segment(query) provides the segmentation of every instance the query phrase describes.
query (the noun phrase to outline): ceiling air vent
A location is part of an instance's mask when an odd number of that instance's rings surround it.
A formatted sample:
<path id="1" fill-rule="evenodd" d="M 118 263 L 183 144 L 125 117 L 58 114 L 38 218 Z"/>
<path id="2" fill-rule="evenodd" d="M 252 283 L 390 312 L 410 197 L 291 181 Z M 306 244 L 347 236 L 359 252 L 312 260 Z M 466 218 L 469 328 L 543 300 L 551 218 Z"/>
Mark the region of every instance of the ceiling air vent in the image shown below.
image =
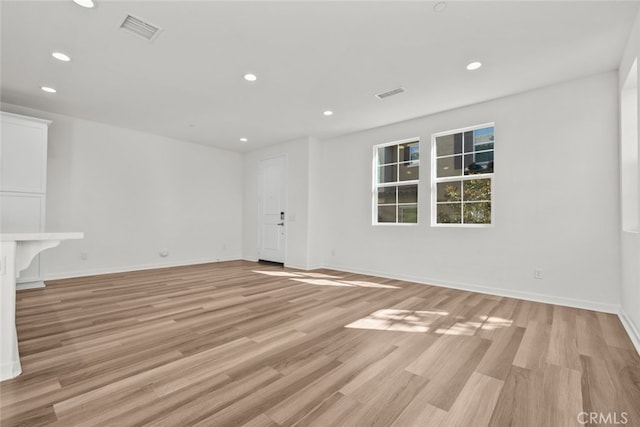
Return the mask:
<path id="1" fill-rule="evenodd" d="M 389 91 L 377 94 L 375 96 L 380 99 L 384 99 L 401 93 L 405 92 L 405 88 L 400 87 Z"/>
<path id="2" fill-rule="evenodd" d="M 120 26 L 121 29 L 135 36 L 143 39 L 149 41 L 153 41 L 157 36 L 161 30 L 160 28 L 152 24 L 141 19 L 131 15 L 127 15 L 123 21 Z"/>

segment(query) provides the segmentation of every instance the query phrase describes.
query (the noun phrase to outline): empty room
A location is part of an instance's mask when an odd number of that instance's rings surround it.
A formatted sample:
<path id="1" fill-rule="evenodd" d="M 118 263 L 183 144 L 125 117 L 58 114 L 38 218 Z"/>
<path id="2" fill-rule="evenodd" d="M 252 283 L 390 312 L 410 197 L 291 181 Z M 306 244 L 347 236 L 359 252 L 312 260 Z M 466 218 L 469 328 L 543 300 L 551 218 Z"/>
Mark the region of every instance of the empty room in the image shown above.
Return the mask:
<path id="1" fill-rule="evenodd" d="M 638 61 L 640 54 L 640 1 L 230 1 L 0 0 L 0 426 L 207 426 L 432 427 L 640 425 L 640 209 Z"/>

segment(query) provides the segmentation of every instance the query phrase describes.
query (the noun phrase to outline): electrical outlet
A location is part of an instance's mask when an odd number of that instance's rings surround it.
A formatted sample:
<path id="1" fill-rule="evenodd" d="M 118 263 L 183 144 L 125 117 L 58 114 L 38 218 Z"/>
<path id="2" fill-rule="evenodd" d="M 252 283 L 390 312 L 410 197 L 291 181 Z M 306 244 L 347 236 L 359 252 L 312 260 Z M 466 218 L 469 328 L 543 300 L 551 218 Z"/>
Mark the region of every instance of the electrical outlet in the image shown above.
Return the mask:
<path id="1" fill-rule="evenodd" d="M 82 252 L 80 255 L 80 259 L 83 261 L 86 261 L 88 258 L 88 254 L 86 252 Z"/>
<path id="2" fill-rule="evenodd" d="M 534 272 L 534 278 L 537 279 L 541 279 L 543 278 L 542 271 L 541 269 L 535 269 Z"/>

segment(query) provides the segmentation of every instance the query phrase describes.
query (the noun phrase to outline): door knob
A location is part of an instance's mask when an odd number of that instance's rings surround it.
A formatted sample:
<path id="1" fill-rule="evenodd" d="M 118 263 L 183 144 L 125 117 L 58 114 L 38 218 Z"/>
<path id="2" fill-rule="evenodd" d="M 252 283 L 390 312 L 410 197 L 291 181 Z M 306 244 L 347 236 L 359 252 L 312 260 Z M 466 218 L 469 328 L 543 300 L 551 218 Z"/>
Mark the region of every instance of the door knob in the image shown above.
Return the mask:
<path id="1" fill-rule="evenodd" d="M 280 223 L 276 224 L 279 226 L 284 226 L 284 222 L 282 222 Z"/>

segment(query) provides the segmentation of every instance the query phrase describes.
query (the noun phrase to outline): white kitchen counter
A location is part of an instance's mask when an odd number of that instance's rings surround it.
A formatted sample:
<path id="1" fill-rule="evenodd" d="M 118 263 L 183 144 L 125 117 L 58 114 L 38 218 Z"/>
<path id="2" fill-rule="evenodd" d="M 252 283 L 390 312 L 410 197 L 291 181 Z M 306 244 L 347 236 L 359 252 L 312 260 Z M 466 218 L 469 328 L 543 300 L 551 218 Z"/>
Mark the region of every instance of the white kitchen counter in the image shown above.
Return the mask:
<path id="1" fill-rule="evenodd" d="M 0 241 L 21 241 L 44 240 L 58 239 L 59 240 L 80 239 L 84 238 L 84 233 L 80 232 L 32 232 L 30 233 L 0 233 Z"/>

